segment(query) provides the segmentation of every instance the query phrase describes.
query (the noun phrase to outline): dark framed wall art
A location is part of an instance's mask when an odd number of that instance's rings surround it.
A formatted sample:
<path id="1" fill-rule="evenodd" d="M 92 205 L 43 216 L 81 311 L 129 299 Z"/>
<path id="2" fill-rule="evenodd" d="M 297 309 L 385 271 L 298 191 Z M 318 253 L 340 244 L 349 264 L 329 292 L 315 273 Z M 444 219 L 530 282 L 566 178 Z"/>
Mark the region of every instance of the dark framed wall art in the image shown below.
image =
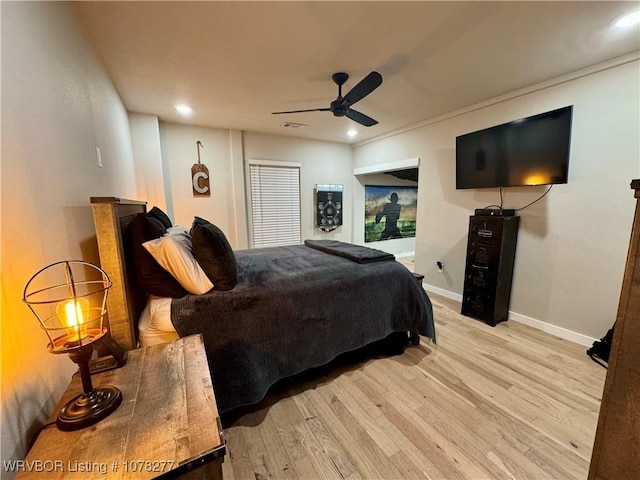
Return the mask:
<path id="1" fill-rule="evenodd" d="M 370 242 L 415 237 L 416 225 L 417 201 L 418 188 L 410 186 L 389 186 L 365 185 L 365 242 Z"/>

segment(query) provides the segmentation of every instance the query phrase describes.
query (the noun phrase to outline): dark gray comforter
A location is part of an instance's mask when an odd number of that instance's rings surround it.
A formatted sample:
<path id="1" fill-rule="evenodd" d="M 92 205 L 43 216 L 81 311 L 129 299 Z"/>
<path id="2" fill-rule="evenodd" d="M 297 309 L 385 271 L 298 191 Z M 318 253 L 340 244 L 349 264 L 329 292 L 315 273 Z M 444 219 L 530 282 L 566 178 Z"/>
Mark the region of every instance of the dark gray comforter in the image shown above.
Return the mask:
<path id="1" fill-rule="evenodd" d="M 202 332 L 219 409 L 223 413 L 236 407 L 258 402 L 275 382 L 310 368 L 326 364 L 341 353 L 351 351 L 399 331 L 411 331 L 436 339 L 431 304 L 425 292 L 407 269 L 396 261 L 385 261 L 363 264 L 301 245 L 236 251 L 239 276 L 238 285 L 231 291 L 212 291 L 202 296 L 191 295 L 173 300 L 171 318 L 180 337 Z"/>
<path id="2" fill-rule="evenodd" d="M 306 246 L 335 255 L 340 256 L 359 263 L 370 263 L 382 261 L 396 260 L 394 255 L 380 250 L 334 240 L 312 240 L 308 239 L 303 242 Z"/>

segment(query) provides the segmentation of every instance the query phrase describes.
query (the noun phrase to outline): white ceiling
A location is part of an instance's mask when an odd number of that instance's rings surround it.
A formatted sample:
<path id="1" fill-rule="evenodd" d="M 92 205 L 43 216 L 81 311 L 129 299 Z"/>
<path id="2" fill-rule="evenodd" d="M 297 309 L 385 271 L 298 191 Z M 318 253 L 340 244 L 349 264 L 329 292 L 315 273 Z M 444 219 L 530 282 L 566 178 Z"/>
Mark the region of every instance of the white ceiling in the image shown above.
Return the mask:
<path id="1" fill-rule="evenodd" d="M 151 113 L 166 121 L 296 136 L 349 143 L 356 143 L 562 75 L 639 50 L 640 38 L 638 25 L 624 31 L 609 24 L 614 17 L 638 8 L 639 2 L 589 1 L 552 2 L 544 1 L 522 2 L 412 2 L 398 1 L 376 2 L 217 2 L 73 2 L 74 9 L 107 69 L 128 111 Z M 353 140 L 346 137 L 347 128 L 357 124 L 346 118 L 333 117 L 330 111 L 271 116 L 273 111 L 328 107 L 337 95 L 337 88 L 330 76 L 341 70 L 351 75 L 343 94 L 373 69 L 383 74 L 383 84 L 353 108 L 381 122 L 373 127 L 356 126 L 359 133 Z M 188 120 L 174 110 L 176 103 L 187 103 L 195 109 Z M 309 127 L 297 130 L 282 128 L 282 122 L 306 123 Z"/>

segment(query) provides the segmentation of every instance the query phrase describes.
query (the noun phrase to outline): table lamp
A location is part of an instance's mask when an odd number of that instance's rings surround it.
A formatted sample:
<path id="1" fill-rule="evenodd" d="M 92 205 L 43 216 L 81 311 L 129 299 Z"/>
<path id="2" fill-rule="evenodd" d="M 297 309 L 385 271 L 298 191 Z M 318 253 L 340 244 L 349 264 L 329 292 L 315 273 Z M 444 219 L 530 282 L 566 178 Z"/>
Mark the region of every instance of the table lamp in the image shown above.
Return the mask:
<path id="1" fill-rule="evenodd" d="M 25 286 L 23 300 L 35 315 L 49 339 L 48 350 L 54 354 L 68 354 L 73 362 L 79 366 L 83 389 L 83 393 L 76 396 L 63 407 L 57 416 L 56 425 L 61 431 L 73 431 L 95 424 L 115 411 L 122 401 L 122 394 L 116 387 L 105 385 L 98 388 L 93 388 L 89 366 L 94 347 L 93 343 L 102 338 L 107 332 L 104 322 L 106 311 L 106 302 L 108 291 L 112 284 L 105 272 L 95 265 L 82 261 L 61 261 L 45 267 L 32 276 Z"/>

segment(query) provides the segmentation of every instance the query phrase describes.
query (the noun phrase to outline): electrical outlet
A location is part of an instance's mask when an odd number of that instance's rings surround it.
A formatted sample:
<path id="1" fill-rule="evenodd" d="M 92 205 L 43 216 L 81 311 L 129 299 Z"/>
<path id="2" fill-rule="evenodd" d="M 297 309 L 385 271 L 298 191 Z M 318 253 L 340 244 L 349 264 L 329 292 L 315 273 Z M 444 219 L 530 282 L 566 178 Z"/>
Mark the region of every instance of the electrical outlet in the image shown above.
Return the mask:
<path id="1" fill-rule="evenodd" d="M 96 147 L 96 151 L 97 163 L 99 167 L 103 167 L 102 157 L 101 156 L 101 151 L 99 147 L 97 145 Z"/>

